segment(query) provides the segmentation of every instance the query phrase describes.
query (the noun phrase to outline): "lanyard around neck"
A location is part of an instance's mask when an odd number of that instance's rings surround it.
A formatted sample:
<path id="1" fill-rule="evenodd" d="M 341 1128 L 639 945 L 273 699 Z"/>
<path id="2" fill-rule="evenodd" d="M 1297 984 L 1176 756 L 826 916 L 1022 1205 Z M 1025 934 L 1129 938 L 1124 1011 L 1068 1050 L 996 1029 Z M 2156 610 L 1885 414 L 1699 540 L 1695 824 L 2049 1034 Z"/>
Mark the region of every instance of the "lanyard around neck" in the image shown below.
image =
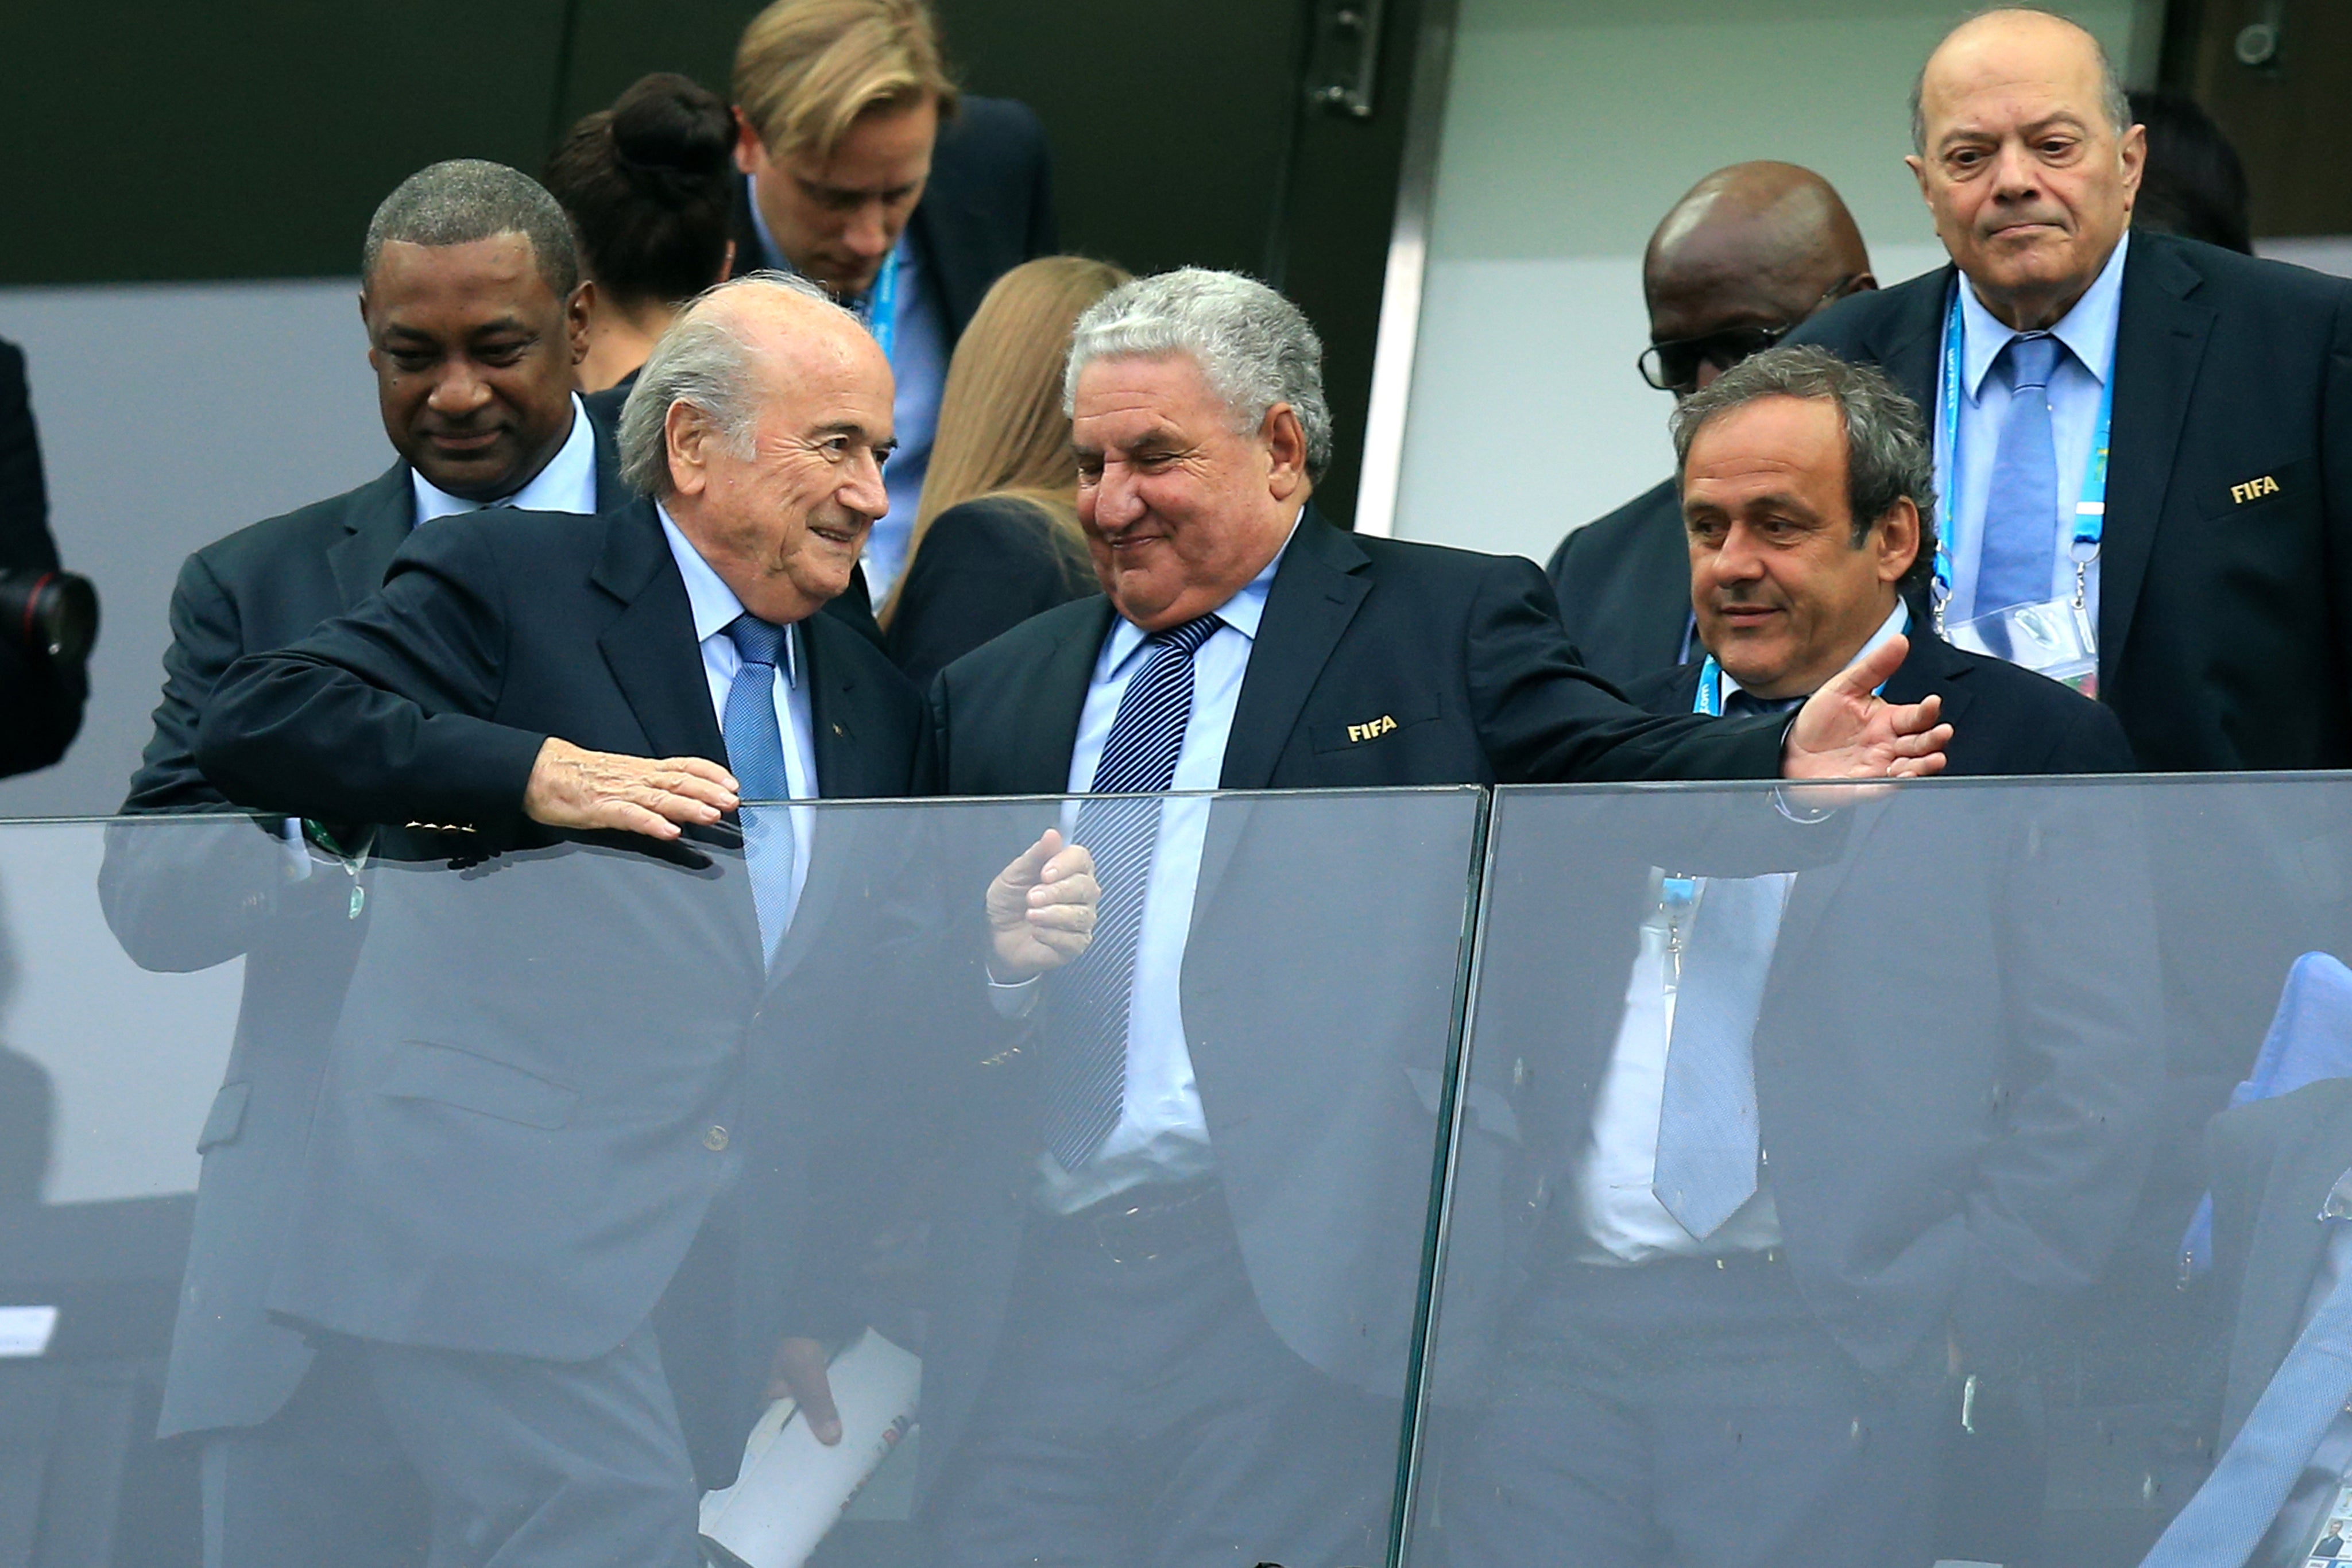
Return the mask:
<path id="1" fill-rule="evenodd" d="M 2115 376 L 2114 353 L 2111 347 L 2085 476 L 2075 508 L 2068 551 L 2081 574 L 2098 557 L 2103 535 Z M 1965 277 L 1956 272 L 1947 316 L 1942 359 L 1942 432 L 1946 470 L 1956 498 L 1959 474 L 1959 418 L 1964 339 L 1961 289 L 1967 287 Z M 1934 599 L 1938 618 L 1954 591 L 1954 537 L 1958 529 L 1957 504 L 1948 507 L 1945 526 L 1939 532 L 1934 564 Z"/>
<path id="2" fill-rule="evenodd" d="M 887 361 L 893 354 L 898 288 L 898 275 L 904 257 L 905 239 L 903 235 L 884 261 L 862 309 L 857 312 Z"/>

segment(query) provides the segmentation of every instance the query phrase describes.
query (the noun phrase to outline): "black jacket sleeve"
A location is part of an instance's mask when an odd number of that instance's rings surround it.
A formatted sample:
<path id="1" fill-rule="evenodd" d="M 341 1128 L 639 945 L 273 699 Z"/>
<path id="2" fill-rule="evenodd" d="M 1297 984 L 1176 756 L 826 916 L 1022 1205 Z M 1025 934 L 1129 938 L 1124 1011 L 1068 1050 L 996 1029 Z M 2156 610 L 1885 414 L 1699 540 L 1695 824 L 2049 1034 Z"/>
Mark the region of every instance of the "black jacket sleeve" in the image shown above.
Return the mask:
<path id="1" fill-rule="evenodd" d="M 414 821 L 509 829 L 520 821 L 524 792 L 545 735 L 494 723 L 509 637 L 508 614 L 486 531 L 475 517 L 457 517 L 418 532 L 402 548 L 379 594 L 286 650 L 248 655 L 231 665 L 201 720 L 195 756 L 216 789 L 258 809 L 334 821 L 400 823 Z"/>

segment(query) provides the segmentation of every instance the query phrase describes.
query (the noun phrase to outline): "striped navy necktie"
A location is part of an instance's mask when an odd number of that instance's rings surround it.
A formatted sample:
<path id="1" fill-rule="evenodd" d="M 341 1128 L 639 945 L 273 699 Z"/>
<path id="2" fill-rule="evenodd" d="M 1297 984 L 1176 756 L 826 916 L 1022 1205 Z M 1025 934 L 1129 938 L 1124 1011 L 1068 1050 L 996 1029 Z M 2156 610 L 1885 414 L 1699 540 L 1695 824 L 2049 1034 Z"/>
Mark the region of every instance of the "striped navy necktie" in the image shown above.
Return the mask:
<path id="1" fill-rule="evenodd" d="M 1047 1147 L 1065 1170 L 1075 1171 L 1089 1160 L 1118 1124 L 1124 1106 L 1129 1008 L 1151 861 L 1157 841 L 1161 801 L 1150 798 L 1171 789 L 1193 705 L 1194 653 L 1224 622 L 1210 614 L 1150 636 L 1149 663 L 1129 680 L 1090 784 L 1091 798 L 1080 809 L 1073 838 L 1091 852 L 1101 893 L 1089 948 L 1056 977 L 1049 1029 L 1044 1134 Z"/>

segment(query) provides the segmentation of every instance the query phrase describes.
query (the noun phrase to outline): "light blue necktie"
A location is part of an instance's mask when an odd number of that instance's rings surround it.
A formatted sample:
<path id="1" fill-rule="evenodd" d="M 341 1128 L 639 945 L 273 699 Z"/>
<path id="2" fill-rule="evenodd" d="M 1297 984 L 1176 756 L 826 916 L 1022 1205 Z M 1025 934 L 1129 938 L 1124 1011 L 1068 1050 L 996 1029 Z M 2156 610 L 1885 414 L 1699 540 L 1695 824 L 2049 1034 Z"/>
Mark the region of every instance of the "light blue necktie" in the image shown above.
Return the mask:
<path id="1" fill-rule="evenodd" d="M 1783 876 L 1708 880 L 1698 896 L 1683 955 L 1666 1060 L 1653 1190 L 1659 1202 L 1695 1239 L 1706 1239 L 1757 1192 L 1759 1144 L 1752 1041 L 1789 885 Z"/>
<path id="2" fill-rule="evenodd" d="M 1086 952 L 1064 969 L 1054 992 L 1043 1130 L 1047 1149 L 1066 1172 L 1079 1170 L 1117 1126 L 1124 1105 L 1129 1003 L 1146 893 L 1160 815 L 1159 799 L 1089 800 L 1081 806 L 1073 838 L 1092 853 L 1100 893 L 1093 937 Z M 1193 705 L 1194 654 L 1223 622 L 1211 614 L 1150 636 L 1150 659 L 1128 684 L 1089 787 L 1092 795 L 1156 795 L 1171 789 Z"/>
<path id="3" fill-rule="evenodd" d="M 2057 462 L 2048 388 L 2062 344 L 2047 333 L 2013 337 L 2002 351 L 2009 361 L 2013 389 L 1995 450 L 1984 516 L 1984 530 L 1975 600 L 1975 612 L 1981 617 L 2021 603 L 2040 603 L 2051 597 L 2058 524 Z"/>
<path id="4" fill-rule="evenodd" d="M 722 733 L 730 766 L 739 783 L 747 865 L 766 956 L 771 962 L 790 920 L 796 848 L 788 807 L 756 809 L 751 801 L 789 801 L 791 792 L 775 698 L 775 681 L 789 630 L 744 613 L 725 628 L 742 662 L 729 689 L 722 713 Z"/>
<path id="5" fill-rule="evenodd" d="M 2260 1545 L 2330 1427 L 2352 1396 L 2352 1271 L 2347 1272 L 2315 1312 L 2210 1477 L 2173 1521 L 2144 1562 L 2141 1568 L 2242 1568 Z"/>

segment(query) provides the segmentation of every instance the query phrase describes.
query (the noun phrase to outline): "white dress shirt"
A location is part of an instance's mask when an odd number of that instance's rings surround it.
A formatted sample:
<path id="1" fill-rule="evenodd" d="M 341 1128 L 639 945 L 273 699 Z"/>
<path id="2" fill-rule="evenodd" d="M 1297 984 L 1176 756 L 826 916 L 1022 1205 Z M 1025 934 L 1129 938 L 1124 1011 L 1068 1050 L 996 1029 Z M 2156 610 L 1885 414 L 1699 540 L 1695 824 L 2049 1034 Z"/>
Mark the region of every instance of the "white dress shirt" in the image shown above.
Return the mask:
<path id="1" fill-rule="evenodd" d="M 1946 620 L 1953 625 L 1973 620 L 1986 513 L 1996 450 L 2012 395 L 2007 373 L 1993 375 L 1994 362 L 2018 332 L 1992 317 L 1963 277 L 1958 283 L 1962 329 L 1961 404 L 1958 422 L 1959 462 L 1957 475 L 1945 436 L 1945 414 L 1935 410 L 1936 470 L 1954 580 Z M 2129 235 L 2126 234 L 2089 289 L 2050 331 L 2063 345 L 2047 388 L 2057 469 L 2057 541 L 2049 598 L 2072 597 L 2075 574 L 2070 549 L 2076 506 L 2088 467 L 2105 380 L 2111 374 Z M 2100 570 L 2095 559 L 2086 574 L 2086 604 L 2096 624 Z M 1937 398 L 1943 385 L 1939 340 Z"/>
<path id="2" fill-rule="evenodd" d="M 572 395 L 571 432 L 559 450 L 532 479 L 511 496 L 487 504 L 454 497 L 429 483 L 412 467 L 416 524 L 494 506 L 527 510 L 593 515 L 599 511 L 594 437 L 591 424 L 579 394 Z"/>
<path id="3" fill-rule="evenodd" d="M 743 662 L 726 628 L 745 612 L 739 599 L 680 532 L 665 507 L 656 506 L 663 530 L 686 587 L 713 710 L 722 727 L 726 701 Z M 783 745 L 783 759 L 792 800 L 811 801 L 819 796 L 809 693 L 799 671 L 801 627 L 788 627 L 783 662 L 774 673 L 773 699 Z M 807 877 L 814 811 L 804 805 L 791 809 L 795 851 L 790 904 L 794 911 Z"/>
<path id="4" fill-rule="evenodd" d="M 1582 1262 L 1635 1265 L 1663 1257 L 1709 1257 L 1765 1250 L 1780 1245 L 1780 1230 L 1770 1186 L 1760 1176 L 1757 1194 L 1704 1241 L 1693 1238 L 1654 1195 L 1667 1056 L 1675 1014 L 1662 871 L 1651 872 L 1648 915 L 1642 925 L 1616 1041 L 1594 1103 L 1592 1136 L 1574 1171 L 1572 1201 L 1581 1239 L 1576 1254 Z M 1895 609 L 1855 656 L 1858 661 L 1908 627 L 1908 612 L 1899 599 Z M 1702 879 L 1685 952 L 1697 948 L 1706 938 L 1705 886 Z M 1792 891 L 1796 873 L 1773 873 L 1785 890 L 1770 918 L 1775 927 Z M 1724 699 L 1741 688 L 1728 671 L 1722 675 Z M 1773 943 L 1754 945 L 1769 968 Z"/>
<path id="5" fill-rule="evenodd" d="M 1050 1154 L 1041 1155 L 1041 1202 L 1055 1213 L 1073 1213 L 1144 1182 L 1182 1180 L 1207 1174 L 1215 1166 L 1187 1045 L 1181 1007 L 1181 981 L 1211 802 L 1194 798 L 1164 800 L 1142 911 L 1129 1014 L 1125 1100 L 1119 1121 L 1097 1154 L 1076 1173 L 1064 1172 Z M 1217 790 L 1234 717 L 1272 580 L 1288 541 L 1258 575 L 1215 612 L 1226 622 L 1201 644 L 1193 657 L 1193 704 L 1171 788 L 1179 793 Z M 1114 618 L 1088 685 L 1069 768 L 1068 788 L 1075 795 L 1088 792 L 1129 683 L 1149 661 L 1148 633 L 1124 618 Z M 1078 802 L 1064 807 L 1062 828 L 1066 837 L 1075 830 Z"/>

